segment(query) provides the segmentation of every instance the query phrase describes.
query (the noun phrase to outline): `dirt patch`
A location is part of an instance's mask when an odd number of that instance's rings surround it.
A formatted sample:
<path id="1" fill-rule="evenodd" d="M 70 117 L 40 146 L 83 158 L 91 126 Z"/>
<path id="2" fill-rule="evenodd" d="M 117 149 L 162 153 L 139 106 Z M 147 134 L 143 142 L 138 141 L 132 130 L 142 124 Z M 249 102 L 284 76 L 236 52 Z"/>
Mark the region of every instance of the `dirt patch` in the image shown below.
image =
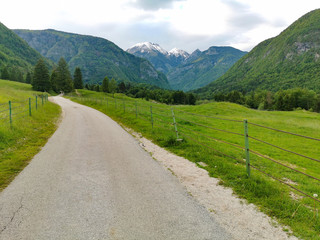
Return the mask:
<path id="1" fill-rule="evenodd" d="M 283 231 L 283 226 L 279 225 L 277 222 L 258 210 L 256 206 L 252 204 L 248 204 L 245 200 L 241 199 L 234 195 L 232 190 L 219 185 L 219 179 L 210 177 L 205 169 L 200 168 L 195 164 L 184 158 L 177 156 L 154 144 L 149 140 L 144 138 L 139 134 L 129 129 L 125 129 L 140 141 L 140 146 L 152 154 L 152 157 L 161 163 L 174 174 L 185 187 L 190 194 L 213 215 L 216 220 L 236 239 L 240 240 L 244 239 L 249 240 L 264 239 L 283 240 L 288 239 L 292 240 L 297 238 L 293 236 L 289 236 L 288 233 Z"/>

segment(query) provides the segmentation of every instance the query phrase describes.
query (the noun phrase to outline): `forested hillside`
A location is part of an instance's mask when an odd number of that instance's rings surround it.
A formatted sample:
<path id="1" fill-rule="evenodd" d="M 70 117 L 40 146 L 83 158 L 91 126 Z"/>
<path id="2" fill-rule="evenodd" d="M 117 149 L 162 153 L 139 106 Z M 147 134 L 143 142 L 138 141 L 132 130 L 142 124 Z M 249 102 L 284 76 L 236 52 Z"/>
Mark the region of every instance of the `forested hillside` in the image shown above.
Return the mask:
<path id="1" fill-rule="evenodd" d="M 17 80 L 21 81 L 23 76 L 29 71 L 31 71 L 36 63 L 41 57 L 41 56 L 37 51 L 33 49 L 22 39 L 0 22 L 0 66 L 1 72 L 0 77 L 7 79 L 12 78 L 18 78 L 10 80 Z"/>

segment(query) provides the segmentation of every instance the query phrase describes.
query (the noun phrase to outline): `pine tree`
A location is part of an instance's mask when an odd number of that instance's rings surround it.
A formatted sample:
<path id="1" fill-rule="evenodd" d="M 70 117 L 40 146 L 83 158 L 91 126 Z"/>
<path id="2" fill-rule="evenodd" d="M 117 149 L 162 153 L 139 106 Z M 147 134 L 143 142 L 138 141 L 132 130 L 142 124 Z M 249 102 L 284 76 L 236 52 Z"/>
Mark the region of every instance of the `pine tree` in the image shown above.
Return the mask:
<path id="1" fill-rule="evenodd" d="M 103 79 L 102 86 L 102 91 L 106 93 L 110 92 L 109 91 L 109 81 L 108 77 L 106 77 Z"/>
<path id="2" fill-rule="evenodd" d="M 32 81 L 32 77 L 30 72 L 27 72 L 25 80 L 26 83 L 31 84 Z"/>
<path id="3" fill-rule="evenodd" d="M 43 59 L 40 59 L 36 65 L 34 71 L 34 75 L 32 83 L 33 89 L 37 91 L 46 91 L 48 92 L 51 88 L 49 72 L 47 67 Z"/>
<path id="4" fill-rule="evenodd" d="M 73 83 L 72 78 L 70 73 L 69 68 L 65 60 L 61 57 L 58 63 L 58 67 L 56 68 L 56 72 L 57 76 L 56 77 L 56 81 L 57 91 L 61 91 L 67 93 L 72 91 L 73 89 Z"/>
<path id="5" fill-rule="evenodd" d="M 117 88 L 117 84 L 114 78 L 112 78 L 110 83 L 109 86 L 109 90 L 113 95 L 114 98 L 114 93 L 115 93 Z"/>
<path id="6" fill-rule="evenodd" d="M 75 68 L 74 77 L 74 88 L 77 89 L 83 89 L 83 83 L 81 69 L 78 67 Z"/>

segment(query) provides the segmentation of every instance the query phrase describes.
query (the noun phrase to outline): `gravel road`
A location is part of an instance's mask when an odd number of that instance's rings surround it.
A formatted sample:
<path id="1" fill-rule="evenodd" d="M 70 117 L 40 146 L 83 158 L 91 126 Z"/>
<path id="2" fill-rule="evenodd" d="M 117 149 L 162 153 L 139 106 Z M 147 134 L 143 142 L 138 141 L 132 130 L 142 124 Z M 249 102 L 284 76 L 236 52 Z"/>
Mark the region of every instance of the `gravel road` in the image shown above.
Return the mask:
<path id="1" fill-rule="evenodd" d="M 71 240 L 76 239 L 135 239 L 139 240 L 148 239 L 193 239 L 233 239 L 223 227 L 201 206 L 188 194 L 186 190 L 170 172 L 164 168 L 139 146 L 138 141 L 125 131 L 115 122 L 103 114 L 93 109 L 72 102 L 61 97 L 55 97 L 51 99 L 63 108 L 63 119 L 58 129 L 42 150 L 31 162 L 0 195 L 0 239 L 7 240 L 28 239 L 32 240 L 65 239 Z"/>

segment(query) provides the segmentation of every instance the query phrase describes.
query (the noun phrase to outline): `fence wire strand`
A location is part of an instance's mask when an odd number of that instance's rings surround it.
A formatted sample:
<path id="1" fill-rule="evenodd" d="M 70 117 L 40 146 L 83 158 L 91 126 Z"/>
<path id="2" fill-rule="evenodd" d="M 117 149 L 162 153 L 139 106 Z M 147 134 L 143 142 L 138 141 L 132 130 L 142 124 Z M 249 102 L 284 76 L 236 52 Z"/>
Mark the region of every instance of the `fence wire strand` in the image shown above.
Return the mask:
<path id="1" fill-rule="evenodd" d="M 212 140 L 227 144 L 243 150 L 245 150 L 245 148 L 240 146 L 241 145 L 239 145 L 232 143 L 222 140 L 214 138 L 210 136 L 200 133 L 200 132 L 188 129 L 180 124 L 178 124 L 182 129 L 186 129 L 187 130 L 195 133 L 199 135 L 197 136 L 200 136 L 208 138 Z"/>
<path id="2" fill-rule="evenodd" d="M 307 136 L 294 133 L 286 131 L 273 128 L 265 126 L 262 125 L 249 122 L 248 123 L 248 124 L 256 126 L 267 129 L 279 132 L 285 133 L 287 134 L 296 136 L 304 138 L 313 140 L 318 141 L 320 141 L 320 139 Z"/>
<path id="3" fill-rule="evenodd" d="M 198 123 L 182 118 L 178 116 L 175 116 L 176 118 L 181 120 L 184 121 L 189 122 L 196 125 L 206 128 L 208 128 L 214 130 L 223 132 L 232 134 L 240 136 L 244 136 L 244 134 L 237 133 L 230 131 L 216 128 L 208 126 Z"/>
<path id="4" fill-rule="evenodd" d="M 189 113 L 191 112 L 187 112 L 180 110 L 178 110 L 174 109 L 178 112 L 181 112 L 187 114 L 195 116 L 209 118 L 216 119 L 220 120 L 229 121 L 235 122 L 242 123 L 244 122 L 240 120 L 227 119 L 218 117 L 210 116 L 203 115 L 199 114 Z"/>
<path id="5" fill-rule="evenodd" d="M 279 181 L 279 182 L 284 184 L 295 190 L 308 197 L 320 203 L 320 200 L 319 200 L 297 188 L 286 182 L 273 176 L 258 168 L 250 163 L 250 166 L 256 170 L 264 174 L 277 181 Z"/>
<path id="6" fill-rule="evenodd" d="M 251 136 L 247 136 L 250 138 L 260 142 L 271 146 L 287 152 L 294 154 L 298 156 L 302 157 L 318 162 L 320 162 L 320 160 L 304 155 L 297 153 L 293 151 L 289 150 L 286 149 L 275 145 L 259 139 Z"/>

